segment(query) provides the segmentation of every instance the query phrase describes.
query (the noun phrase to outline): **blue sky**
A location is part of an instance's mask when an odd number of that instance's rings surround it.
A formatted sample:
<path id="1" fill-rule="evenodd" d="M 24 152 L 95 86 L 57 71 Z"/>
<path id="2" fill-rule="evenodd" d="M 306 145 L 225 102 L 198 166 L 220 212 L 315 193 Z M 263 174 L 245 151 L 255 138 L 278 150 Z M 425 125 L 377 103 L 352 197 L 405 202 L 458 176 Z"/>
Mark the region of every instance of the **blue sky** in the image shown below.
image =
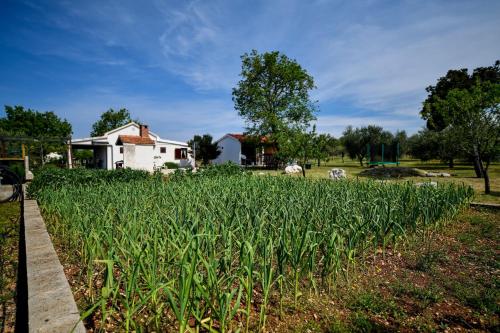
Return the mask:
<path id="1" fill-rule="evenodd" d="M 404 129 L 413 134 L 424 124 L 417 114 L 426 95 L 425 88 L 451 68 L 487 66 L 500 58 L 500 1 L 380 1 L 370 0 L 348 1 L 305 0 L 267 1 L 125 1 L 21 1 L 1 0 L 0 8 L 0 103 L 4 105 L 21 105 L 42 111 L 51 110 L 73 123 L 74 138 L 88 136 L 93 122 L 107 109 L 125 107 L 155 132 L 168 139 L 187 140 L 194 134 L 211 133 L 216 138 L 227 132 L 242 131 L 244 124 L 232 106 L 231 91 L 239 79 L 241 54 L 256 48 L 259 52 L 278 50 L 295 59 L 314 76 L 317 88 L 311 95 L 319 101 L 318 130 L 338 136 L 347 125 L 358 126 L 376 124 L 391 130 Z"/>

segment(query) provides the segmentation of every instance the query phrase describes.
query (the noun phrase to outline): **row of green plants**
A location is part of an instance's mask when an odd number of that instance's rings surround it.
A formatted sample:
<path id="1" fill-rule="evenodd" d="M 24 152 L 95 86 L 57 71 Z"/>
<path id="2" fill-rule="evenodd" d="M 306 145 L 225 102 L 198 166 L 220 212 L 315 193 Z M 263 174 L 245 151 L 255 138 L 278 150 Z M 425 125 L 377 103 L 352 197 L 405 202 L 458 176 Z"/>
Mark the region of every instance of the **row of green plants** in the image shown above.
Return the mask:
<path id="1" fill-rule="evenodd" d="M 242 175 L 251 175 L 251 172 L 246 170 L 241 166 L 231 162 L 227 162 L 223 164 L 210 164 L 199 168 L 195 171 L 191 169 L 178 169 L 168 178 L 174 181 L 178 180 L 182 180 L 186 178 L 201 177 L 212 177 Z"/>
<path id="2" fill-rule="evenodd" d="M 472 188 L 448 184 L 437 187 L 349 180 L 336 182 L 285 177 L 238 175 L 206 177 L 185 177 L 180 181 L 163 181 L 159 178 L 107 184 L 99 182 L 90 187 L 80 183 L 61 187 L 47 186 L 36 193 L 51 233 L 66 253 L 74 253 L 73 262 L 81 267 L 79 279 L 85 288 L 87 306 L 81 315 L 110 321 L 121 330 L 194 331 L 265 330 L 267 317 L 271 311 L 281 317 L 286 312 L 299 311 L 302 297 L 307 294 L 334 292 L 339 283 L 349 283 L 355 268 L 363 264 L 365 255 L 387 247 L 417 234 L 426 239 L 427 231 L 447 223 L 473 196 Z"/>
<path id="3" fill-rule="evenodd" d="M 128 168 L 113 170 L 79 168 L 71 169 L 59 168 L 50 165 L 39 168 L 35 171 L 35 176 L 28 189 L 28 193 L 30 197 L 36 198 L 39 192 L 44 188 L 59 189 L 71 185 L 95 185 L 101 183 L 107 184 L 128 182 L 136 180 L 144 180 L 154 178 L 151 176 L 157 176 L 157 178 L 162 178 L 161 173 L 152 174 L 144 170 L 136 170 Z M 226 176 L 242 174 L 249 174 L 240 166 L 230 162 L 219 165 L 208 165 L 194 172 L 190 169 L 179 169 L 177 164 L 170 162 L 166 162 L 173 164 L 168 168 L 173 168 L 178 169 L 168 178 L 172 181 L 195 177 L 205 177 Z"/>
<path id="4" fill-rule="evenodd" d="M 58 190 L 68 186 L 82 185 L 91 186 L 99 184 L 123 183 L 138 180 L 145 180 L 152 177 L 149 172 L 141 170 L 133 170 L 128 168 L 115 170 L 95 169 L 78 168 L 72 169 L 58 168 L 50 166 L 40 168 L 35 171 L 34 178 L 28 188 L 28 196 L 35 198 L 43 190 Z"/>

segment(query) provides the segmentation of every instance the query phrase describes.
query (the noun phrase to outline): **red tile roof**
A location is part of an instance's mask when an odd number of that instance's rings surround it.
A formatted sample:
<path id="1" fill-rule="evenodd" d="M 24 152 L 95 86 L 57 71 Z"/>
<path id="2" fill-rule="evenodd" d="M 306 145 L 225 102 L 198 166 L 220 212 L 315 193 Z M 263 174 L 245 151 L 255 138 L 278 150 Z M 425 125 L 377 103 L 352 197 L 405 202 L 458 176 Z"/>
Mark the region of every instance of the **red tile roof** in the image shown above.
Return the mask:
<path id="1" fill-rule="evenodd" d="M 141 144 L 145 145 L 154 144 L 155 142 L 151 138 L 134 135 L 119 135 L 118 139 L 118 143 L 137 144 Z"/>
<path id="2" fill-rule="evenodd" d="M 244 142 L 248 140 L 248 139 L 252 139 L 252 136 L 250 136 L 243 134 L 237 134 L 235 133 L 231 134 L 232 133 L 228 134 L 241 142 Z M 260 141 L 262 143 L 264 143 L 268 141 L 267 137 L 263 136 L 261 136 Z"/>

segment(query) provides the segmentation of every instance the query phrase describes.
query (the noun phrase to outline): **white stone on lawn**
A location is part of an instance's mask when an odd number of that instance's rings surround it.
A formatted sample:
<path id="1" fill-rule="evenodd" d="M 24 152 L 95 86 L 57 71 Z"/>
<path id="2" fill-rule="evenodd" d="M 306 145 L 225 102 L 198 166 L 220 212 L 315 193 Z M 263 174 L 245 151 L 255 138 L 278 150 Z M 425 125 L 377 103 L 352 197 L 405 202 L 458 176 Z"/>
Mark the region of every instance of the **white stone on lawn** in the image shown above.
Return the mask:
<path id="1" fill-rule="evenodd" d="M 437 187 L 437 182 L 431 181 L 427 182 L 423 182 L 417 183 L 414 185 L 418 187 L 424 186 L 428 186 Z"/>
<path id="2" fill-rule="evenodd" d="M 334 168 L 330 170 L 329 174 L 329 178 L 333 180 L 338 180 L 347 178 L 346 172 L 344 169 Z"/>
<path id="3" fill-rule="evenodd" d="M 298 165 L 290 165 L 285 168 L 285 173 L 287 174 L 291 174 L 298 173 L 302 172 L 302 167 Z"/>

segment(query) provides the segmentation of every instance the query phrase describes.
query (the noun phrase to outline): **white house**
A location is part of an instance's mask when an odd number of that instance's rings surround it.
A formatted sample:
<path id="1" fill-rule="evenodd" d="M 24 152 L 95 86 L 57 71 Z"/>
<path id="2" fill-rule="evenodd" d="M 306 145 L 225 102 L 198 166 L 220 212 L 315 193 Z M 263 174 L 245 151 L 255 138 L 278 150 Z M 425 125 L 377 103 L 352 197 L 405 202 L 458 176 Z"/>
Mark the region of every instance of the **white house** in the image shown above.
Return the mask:
<path id="1" fill-rule="evenodd" d="M 95 137 L 72 140 L 71 145 L 72 149 L 92 149 L 94 156 L 94 163 L 95 167 L 109 170 L 119 168 L 125 168 L 140 169 L 151 171 L 161 167 L 166 162 L 173 162 L 178 164 L 182 167 L 189 164 L 188 146 L 187 143 L 163 139 L 153 132 L 150 132 L 147 125 L 139 125 L 133 121 L 123 126 L 112 130 L 99 137 Z"/>
<path id="2" fill-rule="evenodd" d="M 218 164 L 226 163 L 230 161 L 237 164 L 242 165 L 267 166 L 271 166 L 275 164 L 274 155 L 275 150 L 272 144 L 269 143 L 266 137 L 257 138 L 241 134 L 232 134 L 228 133 L 218 140 L 216 142 L 221 153 L 217 158 L 213 160 L 213 163 Z"/>

